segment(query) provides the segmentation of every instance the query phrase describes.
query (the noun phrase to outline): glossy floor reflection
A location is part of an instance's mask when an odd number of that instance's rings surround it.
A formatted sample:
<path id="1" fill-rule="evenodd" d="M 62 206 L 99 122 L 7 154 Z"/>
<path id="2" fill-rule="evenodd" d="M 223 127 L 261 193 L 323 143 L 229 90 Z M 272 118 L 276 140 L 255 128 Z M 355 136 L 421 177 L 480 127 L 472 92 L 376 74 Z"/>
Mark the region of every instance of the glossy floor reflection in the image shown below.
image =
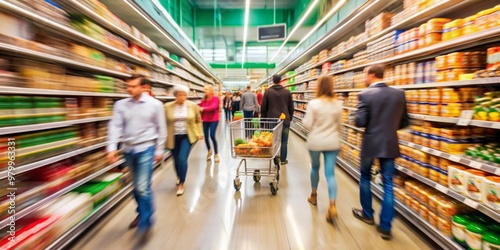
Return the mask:
<path id="1" fill-rule="evenodd" d="M 135 218 L 135 202 L 129 199 L 102 220 L 73 246 L 73 249 L 228 249 L 395 249 L 437 249 L 432 243 L 414 228 L 398 218 L 395 221 L 393 229 L 394 240 L 384 241 L 378 235 L 375 227 L 367 225 L 353 218 L 350 208 L 359 206 L 358 199 L 358 187 L 356 181 L 338 167 L 336 171 L 338 186 L 338 219 L 335 225 L 328 224 L 324 218 L 328 202 L 327 189 L 325 179 L 322 174 L 319 188 L 318 207 L 310 206 L 306 199 L 310 191 L 309 170 L 309 158 L 303 140 L 291 133 L 289 145 L 289 164 L 282 168 L 278 194 L 272 197 L 268 184 L 272 179 L 262 177 L 261 183 L 254 183 L 252 177 L 242 177 L 243 185 L 239 193 L 234 191 L 233 182 L 238 161 L 230 157 L 229 136 L 225 125 L 221 125 L 219 131 L 221 164 L 214 164 L 205 160 L 206 152 L 204 143 L 198 143 L 191 152 L 185 195 L 176 198 L 175 174 L 171 160 L 156 174 L 153 181 L 156 210 L 154 230 L 149 241 L 144 244 L 139 244 L 134 230 L 127 230 L 128 224 Z M 266 161 L 248 161 L 253 166 L 268 166 Z M 379 212 L 379 202 L 375 201 L 374 206 Z"/>

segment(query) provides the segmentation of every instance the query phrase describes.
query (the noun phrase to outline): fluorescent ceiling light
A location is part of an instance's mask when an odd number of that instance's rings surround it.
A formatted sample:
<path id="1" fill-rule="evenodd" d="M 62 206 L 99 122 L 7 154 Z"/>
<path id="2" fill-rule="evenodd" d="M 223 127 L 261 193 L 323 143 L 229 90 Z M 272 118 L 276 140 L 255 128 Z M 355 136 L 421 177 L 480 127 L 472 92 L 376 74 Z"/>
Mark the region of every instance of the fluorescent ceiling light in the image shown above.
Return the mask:
<path id="1" fill-rule="evenodd" d="M 331 33 L 326 36 L 314 45 L 308 49 L 300 56 L 290 63 L 291 64 L 295 63 L 298 60 L 309 51 L 315 48 L 321 44 L 349 24 L 359 16 L 368 11 L 377 3 L 381 0 L 375 0 L 375 1 L 361 11 L 356 14 L 353 18 L 348 19 L 348 21 L 339 27 L 337 28 Z M 276 67 L 276 68 L 283 63 L 286 59 L 293 52 L 292 50 Z M 284 70 L 280 71 L 283 72 L 283 71 Z"/>
<path id="2" fill-rule="evenodd" d="M 244 26 L 243 41 L 242 60 L 242 68 L 244 68 L 245 59 L 246 53 L 246 46 L 248 31 L 249 14 L 250 4 L 250 0 L 245 0 L 245 5 L 244 22 Z"/>
<path id="3" fill-rule="evenodd" d="M 164 32 L 162 28 L 159 27 L 154 23 L 138 9 L 131 3 L 127 0 L 122 0 L 127 4 L 148 22 L 154 27 L 162 34 L 171 42 L 176 45 L 180 49 L 194 62 L 202 69 L 207 73 L 215 78 L 217 81 L 219 77 L 206 69 L 200 62 L 191 56 L 191 53 L 187 52 L 178 42 L 173 40 L 169 35 Z M 201 55 L 198 50 L 196 46 L 192 47 Z M 181 34 L 185 36 L 187 36 L 182 31 L 181 29 Z M 167 16 L 167 20 L 170 16 L 167 12 L 166 18 Z M 190 42 L 191 42 L 190 39 L 185 39 Z M 164 10 L 163 7 L 162 10 Z"/>
<path id="4" fill-rule="evenodd" d="M 314 0 L 314 1 L 309 7 L 299 21 L 288 35 L 284 42 L 283 43 L 279 48 L 275 55 L 274 55 L 270 61 L 273 61 L 279 53 L 281 50 L 286 44 L 290 38 L 295 32 L 302 24 L 307 18 L 319 1 L 320 0 Z"/>

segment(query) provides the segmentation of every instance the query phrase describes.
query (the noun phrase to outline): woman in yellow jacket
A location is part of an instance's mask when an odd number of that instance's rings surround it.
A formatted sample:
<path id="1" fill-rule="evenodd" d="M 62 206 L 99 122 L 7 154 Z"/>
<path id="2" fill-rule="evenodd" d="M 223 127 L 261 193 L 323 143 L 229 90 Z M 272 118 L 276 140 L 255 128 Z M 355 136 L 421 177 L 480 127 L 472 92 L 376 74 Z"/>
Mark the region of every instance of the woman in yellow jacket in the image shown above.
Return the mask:
<path id="1" fill-rule="evenodd" d="M 184 185 L 187 173 L 188 165 L 188 158 L 192 145 L 199 140 L 203 140 L 202 125 L 201 115 L 198 105 L 193 102 L 186 100 L 189 90 L 186 86 L 177 85 L 174 90 L 175 101 L 165 104 L 165 113 L 167 128 L 167 136 L 166 147 L 171 150 L 174 159 L 175 169 L 178 177 L 177 182 L 178 187 L 177 196 L 183 195 L 184 191 Z"/>

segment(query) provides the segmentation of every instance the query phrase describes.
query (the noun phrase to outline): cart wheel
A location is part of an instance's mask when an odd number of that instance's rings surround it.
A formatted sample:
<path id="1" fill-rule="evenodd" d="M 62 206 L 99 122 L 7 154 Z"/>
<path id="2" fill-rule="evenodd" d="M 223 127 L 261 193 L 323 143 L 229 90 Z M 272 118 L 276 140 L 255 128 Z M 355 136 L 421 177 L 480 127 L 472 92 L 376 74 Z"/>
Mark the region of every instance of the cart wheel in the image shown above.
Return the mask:
<path id="1" fill-rule="evenodd" d="M 273 183 L 270 183 L 270 188 L 272 195 L 276 195 L 278 190 L 277 185 Z"/>
<path id="2" fill-rule="evenodd" d="M 239 191 L 241 187 L 241 181 L 240 183 L 239 179 L 235 179 L 233 182 L 234 187 L 236 191 Z"/>
<path id="3" fill-rule="evenodd" d="M 254 173 L 253 178 L 255 182 L 259 182 L 261 179 L 260 170 L 255 170 Z"/>

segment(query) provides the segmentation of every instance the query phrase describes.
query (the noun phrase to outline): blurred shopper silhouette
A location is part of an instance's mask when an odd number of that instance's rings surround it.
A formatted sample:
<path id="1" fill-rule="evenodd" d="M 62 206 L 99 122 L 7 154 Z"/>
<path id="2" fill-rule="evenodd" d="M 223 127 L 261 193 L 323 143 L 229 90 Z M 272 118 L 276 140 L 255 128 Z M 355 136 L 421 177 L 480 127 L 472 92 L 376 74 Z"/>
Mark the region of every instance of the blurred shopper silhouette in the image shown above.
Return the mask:
<path id="1" fill-rule="evenodd" d="M 220 161 L 218 153 L 218 147 L 216 139 L 216 133 L 219 122 L 219 109 L 220 101 L 218 97 L 214 93 L 214 89 L 212 85 L 205 85 L 205 95 L 200 104 L 200 109 L 202 113 L 203 129 L 206 140 L 205 140 L 208 151 L 207 160 L 211 160 L 213 153 L 215 153 L 214 158 L 214 163 L 219 163 Z M 210 139 L 213 144 L 213 152 L 210 144 Z"/>

